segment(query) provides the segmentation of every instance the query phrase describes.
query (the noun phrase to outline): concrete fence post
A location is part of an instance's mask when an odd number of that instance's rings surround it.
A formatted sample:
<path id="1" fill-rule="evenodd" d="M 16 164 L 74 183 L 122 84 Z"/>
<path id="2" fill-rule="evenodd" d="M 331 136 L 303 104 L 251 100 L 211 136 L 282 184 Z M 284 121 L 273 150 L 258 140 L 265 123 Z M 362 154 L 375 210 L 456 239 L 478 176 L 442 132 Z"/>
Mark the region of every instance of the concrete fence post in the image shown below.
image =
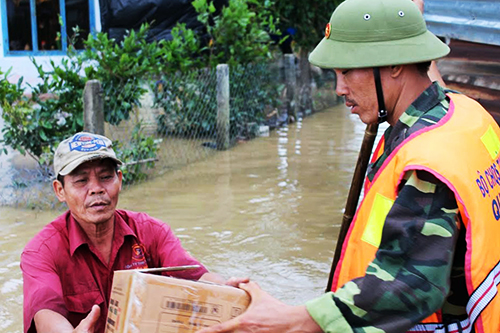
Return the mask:
<path id="1" fill-rule="evenodd" d="M 97 134 L 104 135 L 104 107 L 103 94 L 101 84 L 98 80 L 90 80 L 86 82 L 83 94 L 84 122 L 84 131 Z"/>
<path id="2" fill-rule="evenodd" d="M 287 94 L 287 106 L 289 122 L 295 122 L 297 119 L 298 99 L 297 82 L 297 74 L 294 54 L 285 54 L 285 74 Z"/>
<path id="3" fill-rule="evenodd" d="M 311 77 L 311 65 L 308 60 L 309 52 L 302 47 L 299 54 L 299 70 L 297 75 L 299 79 L 298 88 L 298 107 L 302 113 L 306 116 L 314 112 L 315 112 L 313 103 L 311 87 L 312 83 Z"/>
<path id="4" fill-rule="evenodd" d="M 227 64 L 219 64 L 217 67 L 217 133 L 217 150 L 225 150 L 229 149 L 230 143 L 230 104 L 229 102 L 230 98 L 229 75 L 229 68 Z"/>

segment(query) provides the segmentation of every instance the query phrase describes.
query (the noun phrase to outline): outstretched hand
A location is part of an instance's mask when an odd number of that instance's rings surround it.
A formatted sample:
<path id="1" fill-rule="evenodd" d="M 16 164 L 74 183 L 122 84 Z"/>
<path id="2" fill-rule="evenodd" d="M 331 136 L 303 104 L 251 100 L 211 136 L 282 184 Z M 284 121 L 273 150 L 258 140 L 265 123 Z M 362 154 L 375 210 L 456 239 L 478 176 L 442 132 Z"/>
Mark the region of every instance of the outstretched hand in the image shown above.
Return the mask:
<path id="1" fill-rule="evenodd" d="M 99 319 L 100 315 L 100 308 L 98 305 L 94 305 L 92 308 L 91 312 L 88 314 L 86 318 L 82 320 L 78 326 L 74 329 L 73 333 L 94 333 L 94 329 L 98 319 Z"/>
<path id="2" fill-rule="evenodd" d="M 295 307 L 285 304 L 266 293 L 254 282 L 240 284 L 240 288 L 248 292 L 251 297 L 251 302 L 247 310 L 241 315 L 223 323 L 198 331 L 198 333 L 213 333 L 236 332 L 240 333 L 253 332 L 278 333 L 297 332 L 321 332 L 321 330 L 309 315 L 304 306 Z"/>

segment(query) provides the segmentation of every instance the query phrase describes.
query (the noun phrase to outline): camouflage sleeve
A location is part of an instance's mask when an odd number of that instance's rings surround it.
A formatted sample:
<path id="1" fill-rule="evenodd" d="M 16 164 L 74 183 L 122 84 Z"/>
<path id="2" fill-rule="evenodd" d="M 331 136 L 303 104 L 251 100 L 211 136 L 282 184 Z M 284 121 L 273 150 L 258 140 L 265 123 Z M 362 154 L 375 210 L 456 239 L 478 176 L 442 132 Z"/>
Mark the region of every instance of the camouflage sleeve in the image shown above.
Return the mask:
<path id="1" fill-rule="evenodd" d="M 320 325 L 324 332 L 404 332 L 439 309 L 448 294 L 450 286 L 449 277 L 452 266 L 455 243 L 458 236 L 456 217 L 458 210 L 453 192 L 443 183 L 426 171 L 409 171 L 405 176 L 406 182 L 401 186 L 397 199 L 388 215 L 384 226 L 381 244 L 375 258 L 368 268 L 365 276 L 351 281 L 334 293 L 328 293 L 307 303 L 307 308 L 312 318 Z"/>

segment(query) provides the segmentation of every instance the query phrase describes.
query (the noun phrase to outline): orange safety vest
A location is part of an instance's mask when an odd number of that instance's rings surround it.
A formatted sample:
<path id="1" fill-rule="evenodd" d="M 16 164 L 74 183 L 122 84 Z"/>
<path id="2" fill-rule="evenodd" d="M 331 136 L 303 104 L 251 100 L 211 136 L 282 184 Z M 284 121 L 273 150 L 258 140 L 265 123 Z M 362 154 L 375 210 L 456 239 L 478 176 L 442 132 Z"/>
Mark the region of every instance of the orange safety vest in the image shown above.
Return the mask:
<path id="1" fill-rule="evenodd" d="M 499 290 L 500 276 L 500 129 L 493 119 L 478 103 L 463 95 L 449 94 L 451 101 L 447 115 L 436 124 L 425 128 L 413 134 L 397 147 L 385 161 L 369 186 L 353 220 L 344 243 L 340 260 L 334 275 L 332 291 L 336 290 L 352 279 L 364 276 L 369 263 L 374 259 L 380 244 L 385 220 L 397 196 L 397 190 L 403 176 L 409 170 L 424 170 L 430 172 L 444 183 L 455 193 L 461 218 L 466 229 L 466 238 L 467 248 L 465 260 L 465 267 L 467 291 L 470 297 L 467 306 L 468 318 L 460 323 L 461 329 L 454 323 L 445 328 L 441 322 L 440 312 L 434 314 L 410 330 L 412 332 L 471 332 L 474 326 L 476 333 L 500 332 L 500 298 L 497 294 Z"/>

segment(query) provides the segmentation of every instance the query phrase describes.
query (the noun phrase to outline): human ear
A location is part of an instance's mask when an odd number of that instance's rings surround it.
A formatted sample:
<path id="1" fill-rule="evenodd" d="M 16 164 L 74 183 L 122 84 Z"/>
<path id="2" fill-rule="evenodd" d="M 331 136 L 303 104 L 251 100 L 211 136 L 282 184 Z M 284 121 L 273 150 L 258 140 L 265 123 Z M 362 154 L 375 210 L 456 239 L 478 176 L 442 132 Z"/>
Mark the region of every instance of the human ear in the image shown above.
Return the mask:
<path id="1" fill-rule="evenodd" d="M 120 192 L 122 188 L 122 184 L 123 174 L 121 170 L 118 170 L 117 173 L 117 175 L 119 179 L 120 187 Z"/>
<path id="2" fill-rule="evenodd" d="M 390 71 L 391 77 L 395 78 L 399 76 L 403 70 L 403 66 L 401 65 L 392 65 L 394 66 L 390 66 Z"/>
<path id="3" fill-rule="evenodd" d="M 57 197 L 60 202 L 65 202 L 65 195 L 64 188 L 61 182 L 57 180 L 54 180 L 53 183 L 53 189 Z"/>

